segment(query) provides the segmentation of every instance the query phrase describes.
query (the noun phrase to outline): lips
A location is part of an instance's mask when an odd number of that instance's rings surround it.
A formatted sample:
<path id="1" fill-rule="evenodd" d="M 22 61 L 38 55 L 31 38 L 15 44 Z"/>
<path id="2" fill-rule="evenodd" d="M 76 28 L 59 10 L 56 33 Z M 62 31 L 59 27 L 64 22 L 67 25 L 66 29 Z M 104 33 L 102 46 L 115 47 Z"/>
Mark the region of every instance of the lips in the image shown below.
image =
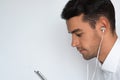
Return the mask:
<path id="1" fill-rule="evenodd" d="M 80 50 L 80 53 L 84 54 L 86 51 L 84 50 Z"/>
<path id="2" fill-rule="evenodd" d="M 77 48 L 78 51 L 82 54 L 83 54 L 87 51 L 84 49 L 79 49 Z"/>

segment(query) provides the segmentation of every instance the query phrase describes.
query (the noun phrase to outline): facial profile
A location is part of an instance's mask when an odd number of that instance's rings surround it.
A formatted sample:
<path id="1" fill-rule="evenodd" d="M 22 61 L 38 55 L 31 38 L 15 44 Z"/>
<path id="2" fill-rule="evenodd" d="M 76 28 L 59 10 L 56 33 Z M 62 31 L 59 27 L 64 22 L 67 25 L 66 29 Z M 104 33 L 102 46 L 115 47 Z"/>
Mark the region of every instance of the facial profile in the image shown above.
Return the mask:
<path id="1" fill-rule="evenodd" d="M 77 16 L 70 19 L 66 21 L 69 34 L 70 32 L 72 36 L 72 43 L 71 43 L 74 48 L 75 46 L 77 50 L 83 55 L 84 59 L 88 60 L 93 58 L 96 57 L 99 44 L 101 38 L 98 34 L 97 30 L 90 27 L 92 26 L 88 23 L 90 22 L 87 22 L 83 21 L 83 16 L 85 15 L 79 15 L 81 16 Z"/>

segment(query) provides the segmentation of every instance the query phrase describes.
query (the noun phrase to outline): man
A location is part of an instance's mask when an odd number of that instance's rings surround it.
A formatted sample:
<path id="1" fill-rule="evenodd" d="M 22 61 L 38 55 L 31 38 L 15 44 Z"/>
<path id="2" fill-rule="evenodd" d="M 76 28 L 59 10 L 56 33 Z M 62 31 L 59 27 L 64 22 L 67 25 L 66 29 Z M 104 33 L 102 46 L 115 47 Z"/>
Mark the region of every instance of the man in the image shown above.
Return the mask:
<path id="1" fill-rule="evenodd" d="M 104 80 L 120 80 L 120 48 L 120 42 L 117 36 L 115 28 L 115 14 L 114 7 L 110 0 L 69 0 L 67 4 L 65 6 L 61 15 L 64 20 L 65 18 L 67 24 L 68 32 L 72 34 L 72 46 L 77 48 L 78 51 L 83 55 L 84 59 L 89 60 L 95 57 L 97 57 L 97 58 L 101 64 L 101 71 L 102 71 L 104 76 Z M 99 79 L 94 79 L 97 80 L 101 80 Z M 94 80 L 92 79 L 91 79 L 89 80 Z"/>

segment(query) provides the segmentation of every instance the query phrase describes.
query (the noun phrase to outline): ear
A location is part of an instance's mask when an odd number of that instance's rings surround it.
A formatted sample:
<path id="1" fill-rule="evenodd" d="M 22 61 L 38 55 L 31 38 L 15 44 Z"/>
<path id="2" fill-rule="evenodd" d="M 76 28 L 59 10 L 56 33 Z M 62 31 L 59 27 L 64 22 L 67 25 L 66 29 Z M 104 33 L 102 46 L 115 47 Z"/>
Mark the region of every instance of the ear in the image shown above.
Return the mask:
<path id="1" fill-rule="evenodd" d="M 102 31 L 100 30 L 104 28 L 105 30 L 103 31 L 108 32 L 110 28 L 110 23 L 106 17 L 103 16 L 101 17 L 97 20 L 96 25 L 97 30 Z"/>

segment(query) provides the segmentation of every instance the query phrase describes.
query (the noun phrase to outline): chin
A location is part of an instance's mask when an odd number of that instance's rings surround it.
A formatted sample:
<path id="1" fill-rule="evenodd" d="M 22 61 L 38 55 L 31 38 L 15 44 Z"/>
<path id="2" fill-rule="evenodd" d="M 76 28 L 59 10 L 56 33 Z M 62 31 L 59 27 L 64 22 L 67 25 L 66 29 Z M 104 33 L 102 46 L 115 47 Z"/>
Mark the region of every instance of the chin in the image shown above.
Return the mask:
<path id="1" fill-rule="evenodd" d="M 84 56 L 82 57 L 86 60 L 90 60 L 94 58 L 95 57 L 88 57 Z"/>

